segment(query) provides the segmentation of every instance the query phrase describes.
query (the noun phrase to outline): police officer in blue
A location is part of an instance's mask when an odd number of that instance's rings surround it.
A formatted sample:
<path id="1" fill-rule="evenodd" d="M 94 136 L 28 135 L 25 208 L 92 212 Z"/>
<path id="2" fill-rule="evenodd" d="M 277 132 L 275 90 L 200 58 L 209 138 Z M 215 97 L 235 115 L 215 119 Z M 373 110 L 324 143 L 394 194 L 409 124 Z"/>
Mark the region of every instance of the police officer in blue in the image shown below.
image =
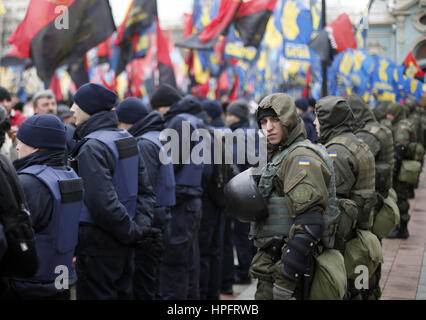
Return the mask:
<path id="1" fill-rule="evenodd" d="M 132 283 L 134 268 L 134 248 L 138 246 L 147 247 L 161 243 L 161 231 L 151 227 L 155 202 L 155 195 L 147 174 L 145 164 L 139 153 L 135 138 L 125 130 L 118 128 L 118 119 L 116 113 L 112 108 L 116 105 L 118 95 L 101 85 L 89 83 L 80 87 L 74 97 L 74 103 L 71 109 L 75 118 L 76 126 L 75 137 L 78 142 L 73 152 L 79 176 L 83 178 L 85 187 L 84 208 L 80 221 L 76 268 L 78 277 L 77 290 L 77 299 L 90 299 L 111 300 L 132 298 Z"/>
<path id="2" fill-rule="evenodd" d="M 169 223 L 171 219 L 171 215 L 170 208 L 176 204 L 175 193 L 175 180 L 172 162 L 164 165 L 161 161 L 160 154 L 165 152 L 160 139 L 160 134 L 164 127 L 164 117 L 157 111 L 149 112 L 148 108 L 144 105 L 140 99 L 134 97 L 130 97 L 125 99 L 117 106 L 116 111 L 119 121 L 119 127 L 125 129 L 136 138 L 139 147 L 140 153 L 144 160 L 147 167 L 147 173 L 151 183 L 154 187 L 156 198 L 156 203 L 153 222 L 153 227 L 161 229 L 163 234 L 163 239 L 166 243 L 169 238 Z M 148 248 L 136 249 L 135 260 L 135 272 L 133 282 L 133 287 L 134 299 L 145 300 L 162 299 L 159 295 L 159 272 L 164 248 L 154 248 Z"/>
<path id="3" fill-rule="evenodd" d="M 191 134 L 203 125 L 203 121 L 195 116 L 203 110 L 200 104 L 193 96 L 186 96 L 170 105 L 170 97 L 178 97 L 177 89 L 167 85 L 161 85 L 153 95 L 151 101 L 152 107 L 165 109 L 166 128 L 174 130 L 179 138 L 179 161 L 173 162 L 176 182 L 176 205 L 172 207 L 171 232 L 170 240 L 166 247 L 163 262 L 160 273 L 161 291 L 163 299 L 174 300 L 199 299 L 199 255 L 198 232 L 200 223 L 202 206 L 201 199 L 203 191 L 201 184 L 203 168 L 203 164 L 195 164 L 191 158 L 191 153 L 197 141 L 191 141 Z M 189 150 L 185 150 L 183 143 L 189 144 Z M 184 131 L 188 130 L 184 135 Z"/>
<path id="4" fill-rule="evenodd" d="M 224 206 L 224 185 L 226 184 L 227 170 L 228 168 L 224 162 L 220 163 L 213 163 L 211 164 L 205 164 L 202 183 L 204 192 L 202 198 L 202 216 L 199 234 L 200 258 L 200 299 L 216 300 L 220 299 L 223 242 L 225 219 Z M 208 116 L 208 122 L 211 129 L 216 134 L 223 135 L 225 125 L 222 116 L 222 107 L 219 101 L 215 100 L 205 100 L 200 103 Z M 219 136 L 214 140 L 222 143 L 222 139 L 218 140 Z M 212 148 L 212 159 L 214 159 L 214 148 Z"/>
<path id="5" fill-rule="evenodd" d="M 56 116 L 47 114 L 32 116 L 23 122 L 17 134 L 18 141 L 17 148 L 19 158 L 13 163 L 16 169 L 27 200 L 36 236 L 36 245 L 39 258 L 39 269 L 35 276 L 23 279 L 15 278 L 11 280 L 11 290 L 17 299 L 70 299 L 70 290 L 72 270 L 72 261 L 78 237 L 79 221 L 83 206 L 83 182 L 73 169 L 65 165 L 64 157 L 66 145 L 66 134 L 64 125 Z"/>
<path id="6" fill-rule="evenodd" d="M 224 252 L 222 288 L 222 293 L 227 294 L 232 294 L 232 284 L 249 284 L 251 281 L 249 277 L 249 267 L 256 250 L 252 243 L 248 238 L 250 228 L 250 224 L 242 222 L 227 215 L 225 226 L 224 247 Z M 249 117 L 249 106 L 245 100 L 240 99 L 228 105 L 226 111 L 226 121 L 228 125 L 233 132 L 238 130 L 239 134 L 244 134 L 246 144 L 248 138 L 246 130 L 250 128 Z M 240 173 L 251 167 L 245 156 L 245 163 L 237 163 L 238 158 L 237 145 L 234 143 L 234 162 L 237 166 Z M 239 265 L 234 270 L 233 246 L 235 246 Z"/>

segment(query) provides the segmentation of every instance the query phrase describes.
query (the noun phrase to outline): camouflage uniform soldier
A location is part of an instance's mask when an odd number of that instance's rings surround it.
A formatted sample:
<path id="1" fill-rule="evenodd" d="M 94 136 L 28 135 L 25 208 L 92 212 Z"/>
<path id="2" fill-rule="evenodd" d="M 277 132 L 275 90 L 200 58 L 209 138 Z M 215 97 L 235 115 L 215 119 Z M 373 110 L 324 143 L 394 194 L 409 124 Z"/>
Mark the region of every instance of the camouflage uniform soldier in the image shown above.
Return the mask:
<path id="1" fill-rule="evenodd" d="M 356 277 L 355 268 L 359 265 L 367 265 L 370 276 L 375 272 L 378 266 L 383 260 L 380 243 L 377 237 L 369 231 L 372 226 L 376 198 L 375 191 L 375 166 L 374 157 L 366 144 L 358 139 L 352 132 L 352 127 L 354 123 L 354 116 L 347 101 L 341 97 L 328 96 L 318 101 L 316 105 L 316 111 L 317 117 L 316 124 L 319 136 L 319 142 L 325 144 L 329 154 L 333 158 L 336 171 L 336 190 L 338 198 L 350 199 L 355 206 L 355 216 L 352 225 L 352 229 L 336 240 L 336 248 L 344 253 L 346 269 L 348 276 L 348 299 L 362 299 L 359 289 L 355 288 L 354 281 Z M 363 244 L 368 242 L 367 251 L 362 253 L 365 258 L 363 262 L 350 260 L 355 256 L 354 250 L 358 250 L 357 245 L 360 240 Z M 344 214 L 352 215 L 353 211 L 349 211 Z"/>
<path id="2" fill-rule="evenodd" d="M 411 100 L 406 103 L 406 111 L 407 119 L 410 123 L 410 127 L 413 133 L 413 139 L 416 143 L 416 149 L 415 160 L 421 162 L 423 167 L 424 149 L 424 138 L 422 125 L 421 110 L 417 105 L 416 101 Z M 409 197 L 410 199 L 414 198 L 414 191 L 418 186 L 418 180 L 417 183 L 413 185 L 409 185 Z"/>
<path id="3" fill-rule="evenodd" d="M 375 184 L 377 199 L 377 203 L 375 207 L 374 220 L 372 231 L 380 240 L 388 236 L 393 230 L 399 222 L 399 211 L 395 201 L 389 196 L 389 192 L 392 187 L 392 175 L 394 164 L 394 149 L 392 132 L 390 129 L 376 121 L 374 115 L 366 103 L 357 95 L 350 95 L 347 100 L 354 114 L 356 121 L 354 125 L 354 133 L 358 138 L 366 143 L 373 154 L 375 158 L 375 169 L 376 173 Z M 362 294 L 364 299 L 379 299 L 381 295 L 379 283 L 381 274 L 381 266 L 380 264 L 375 273 L 370 279 L 369 290 Z"/>
<path id="4" fill-rule="evenodd" d="M 391 128 L 391 124 L 389 120 L 387 118 L 387 110 L 388 106 L 393 102 L 389 100 L 383 100 L 385 101 L 381 101 L 381 103 L 377 107 L 373 109 L 373 112 L 375 117 L 378 122 L 385 125 L 389 128 Z"/>
<path id="5" fill-rule="evenodd" d="M 255 299 L 271 299 L 280 300 L 313 298 L 309 280 L 312 279 L 314 259 L 323 243 L 324 230 L 330 230 L 325 222 L 324 213 L 329 206 L 329 199 L 336 196 L 329 197 L 331 184 L 334 187 L 334 171 L 331 159 L 327 155 L 325 148 L 320 148 L 307 140 L 302 119 L 297 114 L 294 102 L 288 94 L 277 93 L 268 96 L 262 100 L 256 114 L 259 124 L 268 140 L 268 164 L 258 183 L 258 189 L 267 206 L 269 214 L 251 225 L 250 236 L 258 250 L 252 261 L 250 272 L 251 277 L 259 279 Z M 341 268 L 335 268 L 339 271 L 330 273 L 334 278 L 345 274 L 343 258 L 337 250 L 330 250 L 330 255 L 337 265 L 341 262 Z M 344 275 L 344 283 L 331 299 L 343 299 L 347 279 Z M 326 298 L 320 293 L 317 298 Z"/>
<path id="6" fill-rule="evenodd" d="M 410 218 L 409 211 L 409 204 L 408 200 L 409 194 L 409 184 L 416 183 L 420 169 L 421 163 L 414 161 L 405 161 L 408 160 L 414 160 L 415 158 L 417 144 L 414 139 L 416 137 L 410 127 L 411 123 L 406 118 L 403 105 L 392 103 L 388 108 L 387 118 L 392 122 L 392 131 L 394 139 L 395 151 L 395 166 L 393 180 L 393 186 L 397 194 L 398 200 L 397 204 L 400 211 L 400 223 L 399 228 L 392 233 L 389 237 L 392 238 L 409 238 L 409 233 L 407 227 Z M 416 176 L 413 179 L 411 172 Z"/>

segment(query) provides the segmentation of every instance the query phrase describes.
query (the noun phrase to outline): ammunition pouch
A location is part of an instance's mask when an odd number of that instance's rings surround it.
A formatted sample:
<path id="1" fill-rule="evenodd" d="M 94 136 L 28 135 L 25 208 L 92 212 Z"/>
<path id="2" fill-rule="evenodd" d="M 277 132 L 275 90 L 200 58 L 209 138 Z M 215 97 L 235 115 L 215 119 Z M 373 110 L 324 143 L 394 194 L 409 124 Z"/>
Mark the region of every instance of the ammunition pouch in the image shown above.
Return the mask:
<path id="1" fill-rule="evenodd" d="M 383 239 L 389 236 L 399 223 L 400 219 L 400 215 L 399 210 L 397 204 L 391 196 L 389 196 L 383 200 L 382 206 L 375 217 L 374 223 L 372 228 L 372 232 L 380 239 Z"/>
<path id="2" fill-rule="evenodd" d="M 401 166 L 399 171 L 398 178 L 399 181 L 414 185 L 416 184 L 420 174 L 421 168 L 421 162 L 414 160 L 402 160 Z"/>
<path id="3" fill-rule="evenodd" d="M 358 214 L 358 208 L 356 204 L 353 200 L 347 199 L 340 199 L 339 204 L 340 212 L 341 212 L 338 226 L 336 234 L 336 239 L 334 248 L 339 250 L 343 252 L 345 247 L 345 243 L 350 240 L 354 237 L 354 231 L 356 227 Z"/>
<path id="4" fill-rule="evenodd" d="M 392 169 L 390 165 L 386 163 L 379 163 L 381 164 L 376 164 L 375 168 L 376 170 L 376 191 L 380 193 L 383 197 L 387 197 L 388 190 L 392 187 Z"/>
<path id="5" fill-rule="evenodd" d="M 364 190 L 355 190 L 351 192 L 351 198 L 356 204 L 358 208 L 357 227 L 364 230 L 370 230 L 373 224 L 374 214 L 374 208 L 377 201 L 376 194 L 374 190 L 362 189 Z"/>
<path id="6" fill-rule="evenodd" d="M 425 150 L 422 144 L 418 143 L 416 145 L 415 155 L 414 160 L 421 162 L 423 162 L 425 151 Z"/>

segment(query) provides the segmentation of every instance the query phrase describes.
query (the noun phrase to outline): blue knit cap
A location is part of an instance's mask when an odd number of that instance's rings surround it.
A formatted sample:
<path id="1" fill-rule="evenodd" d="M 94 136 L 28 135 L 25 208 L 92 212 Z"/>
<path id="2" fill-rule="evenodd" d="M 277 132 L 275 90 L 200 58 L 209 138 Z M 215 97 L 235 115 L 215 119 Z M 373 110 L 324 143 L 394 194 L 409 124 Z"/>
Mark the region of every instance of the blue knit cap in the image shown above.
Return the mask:
<path id="1" fill-rule="evenodd" d="M 50 114 L 39 114 L 30 117 L 21 124 L 16 137 L 25 144 L 32 147 L 37 148 L 65 149 L 66 143 L 66 136 L 64 124 L 58 117 Z"/>
<path id="2" fill-rule="evenodd" d="M 222 112 L 222 106 L 220 102 L 216 100 L 205 100 L 201 102 L 201 104 L 203 108 L 213 120 L 221 116 Z"/>
<path id="3" fill-rule="evenodd" d="M 300 98 L 296 100 L 295 99 L 295 104 L 297 108 L 298 108 L 304 112 L 306 112 L 308 108 L 309 104 L 309 100 L 306 98 Z"/>
<path id="4" fill-rule="evenodd" d="M 140 99 L 134 97 L 130 97 L 125 99 L 116 107 L 116 111 L 119 121 L 128 124 L 133 124 L 142 119 L 146 116 L 149 112 L 148 108 L 144 105 Z"/>
<path id="5" fill-rule="evenodd" d="M 117 101 L 117 95 L 112 91 L 101 85 L 93 83 L 86 83 L 78 89 L 74 96 L 74 101 L 82 110 L 90 115 L 103 111 L 107 111 L 112 109 L 116 105 Z"/>

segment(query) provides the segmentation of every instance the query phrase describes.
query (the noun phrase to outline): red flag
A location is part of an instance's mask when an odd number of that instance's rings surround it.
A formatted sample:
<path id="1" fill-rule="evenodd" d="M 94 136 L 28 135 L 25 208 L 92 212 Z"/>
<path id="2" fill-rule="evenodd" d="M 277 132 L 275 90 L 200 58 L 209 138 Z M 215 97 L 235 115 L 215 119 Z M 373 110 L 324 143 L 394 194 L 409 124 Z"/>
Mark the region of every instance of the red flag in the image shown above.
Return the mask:
<path id="1" fill-rule="evenodd" d="M 234 85 L 232 91 L 231 95 L 229 99 L 229 102 L 232 102 L 238 99 L 239 89 L 239 76 L 238 73 L 235 77 Z"/>
<path id="2" fill-rule="evenodd" d="M 176 83 L 175 78 L 172 61 L 171 62 L 169 51 L 169 45 L 160 28 L 158 17 L 156 18 L 157 26 L 156 24 L 157 42 L 157 58 L 159 73 L 159 83 L 161 84 L 166 83 L 175 87 L 176 87 Z"/>
<path id="3" fill-rule="evenodd" d="M 302 93 L 302 97 L 307 98 L 309 95 L 311 79 L 311 66 L 309 66 L 306 77 L 306 84 L 305 88 L 304 88 Z"/>
<path id="4" fill-rule="evenodd" d="M 55 95 L 57 101 L 59 101 L 63 99 L 60 80 L 57 75 L 57 72 L 55 72 L 51 80 L 50 84 L 50 88 Z"/>
<path id="5" fill-rule="evenodd" d="M 403 63 L 407 68 L 406 69 L 406 75 L 407 75 L 412 78 L 414 78 L 414 76 L 424 77 L 425 76 L 425 72 L 422 70 L 420 68 L 416 60 L 413 55 L 412 51 L 410 51 L 405 59 Z"/>
<path id="6" fill-rule="evenodd" d="M 326 29 L 329 33 L 330 42 L 332 47 L 339 53 L 347 49 L 357 49 L 357 43 L 351 22 L 347 14 L 343 13 L 336 19 L 326 26 Z"/>
<path id="7" fill-rule="evenodd" d="M 185 38 L 192 34 L 193 26 L 193 16 L 192 14 L 184 13 L 184 23 L 183 38 Z"/>

